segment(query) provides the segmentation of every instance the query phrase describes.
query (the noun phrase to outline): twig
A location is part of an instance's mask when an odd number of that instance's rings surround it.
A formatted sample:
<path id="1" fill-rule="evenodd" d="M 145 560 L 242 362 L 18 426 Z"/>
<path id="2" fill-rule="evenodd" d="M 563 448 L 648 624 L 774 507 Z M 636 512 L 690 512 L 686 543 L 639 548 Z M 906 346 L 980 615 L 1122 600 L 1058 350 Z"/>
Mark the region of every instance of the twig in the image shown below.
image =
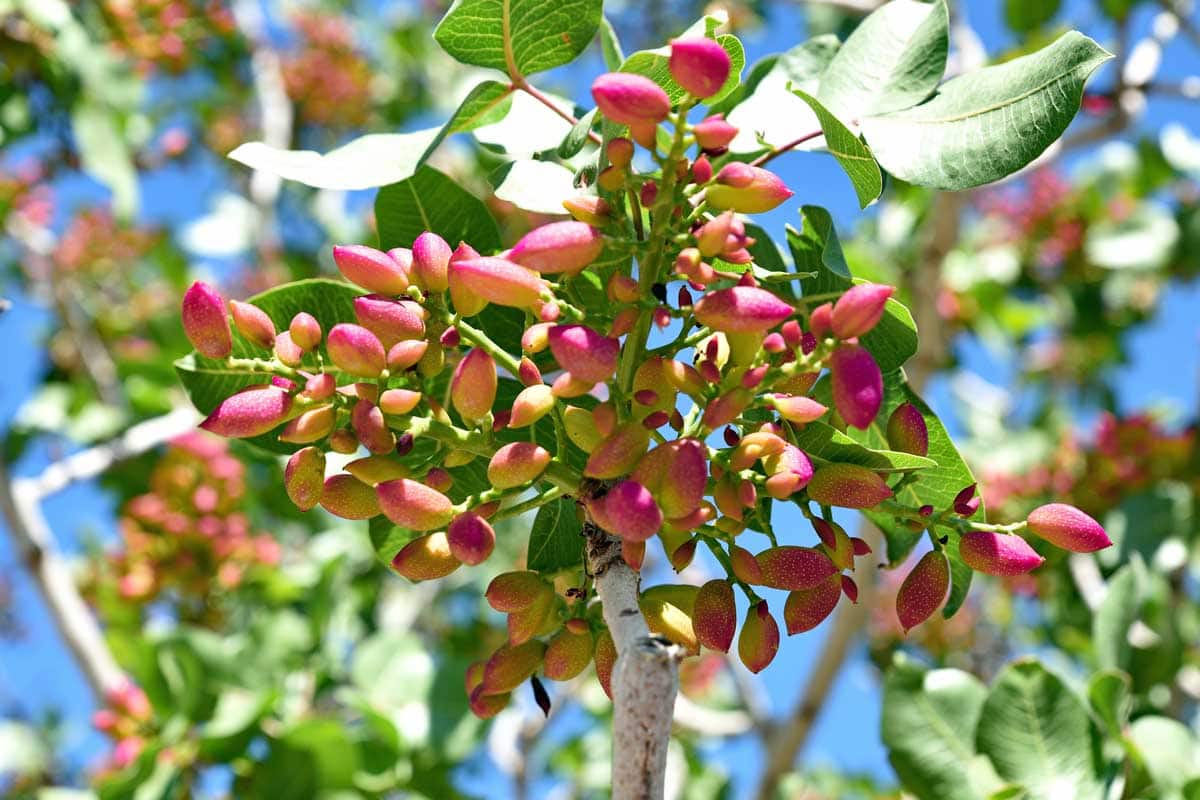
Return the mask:
<path id="1" fill-rule="evenodd" d="M 579 120 L 559 107 L 543 93 L 522 77 L 512 83 L 512 87 L 524 92 L 544 105 L 573 126 L 578 124 Z M 602 143 L 602 139 L 596 132 L 589 129 L 587 133 L 589 140 L 598 145 Z"/>
<path id="2" fill-rule="evenodd" d="M 787 143 L 767 152 L 750 162 L 750 166 L 759 167 L 764 165 L 780 155 L 793 149 L 801 144 L 824 135 L 824 131 L 820 129 L 807 133 Z"/>
<path id="3" fill-rule="evenodd" d="M 6 521 L 6 527 L 49 609 L 59 632 L 91 687 L 98 697 L 121 686 L 126 678 L 108 648 L 99 626 L 78 591 L 70 567 L 55 545 L 52 532 L 42 512 L 38 496 L 10 478 L 6 465 L 0 462 L 0 506 Z"/>

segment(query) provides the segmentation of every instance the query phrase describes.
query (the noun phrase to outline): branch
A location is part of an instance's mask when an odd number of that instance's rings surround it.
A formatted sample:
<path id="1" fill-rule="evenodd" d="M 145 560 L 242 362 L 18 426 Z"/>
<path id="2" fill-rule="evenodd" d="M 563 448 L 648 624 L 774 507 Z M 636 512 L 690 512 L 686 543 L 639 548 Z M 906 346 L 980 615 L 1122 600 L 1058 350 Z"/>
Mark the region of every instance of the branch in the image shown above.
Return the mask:
<path id="1" fill-rule="evenodd" d="M 94 692 L 100 696 L 122 685 L 126 678 L 108 648 L 100 628 L 78 591 L 69 565 L 55 546 L 51 530 L 41 510 L 39 497 L 24 481 L 11 481 L 6 465 L 0 462 L 0 510 L 4 514 L 7 529 L 31 576 L 37 585 L 66 644 Z"/>
<path id="2" fill-rule="evenodd" d="M 584 525 L 589 570 L 594 577 L 596 593 L 603 604 L 603 613 L 618 654 L 611 681 L 614 708 L 612 782 L 612 799 L 617 800 L 660 800 L 664 797 L 666 764 L 673 709 L 678 688 L 678 663 L 681 657 L 680 649 L 663 638 L 651 635 L 639 607 L 639 576 L 622 558 L 620 541 L 589 521 Z"/>
<path id="3" fill-rule="evenodd" d="M 34 478 L 17 479 L 9 475 L 7 465 L 0 461 L 0 508 L 16 547 L 48 606 L 57 628 L 92 689 L 99 697 L 121 685 L 126 677 L 108 648 L 100 627 L 78 590 L 70 565 L 57 548 L 52 531 L 41 509 L 43 499 L 75 482 L 95 477 L 118 461 L 138 455 L 192 428 L 196 418 L 195 412 L 189 408 L 177 410 L 134 426 L 113 440 L 74 454 L 52 464 Z"/>
<path id="4" fill-rule="evenodd" d="M 70 484 L 98 476 L 115 463 L 141 454 L 194 428 L 197 420 L 197 413 L 190 407 L 181 407 L 161 416 L 136 424 L 115 438 L 104 443 L 73 454 L 49 465 L 37 477 L 20 481 L 32 499 L 38 501 L 65 488 Z"/>

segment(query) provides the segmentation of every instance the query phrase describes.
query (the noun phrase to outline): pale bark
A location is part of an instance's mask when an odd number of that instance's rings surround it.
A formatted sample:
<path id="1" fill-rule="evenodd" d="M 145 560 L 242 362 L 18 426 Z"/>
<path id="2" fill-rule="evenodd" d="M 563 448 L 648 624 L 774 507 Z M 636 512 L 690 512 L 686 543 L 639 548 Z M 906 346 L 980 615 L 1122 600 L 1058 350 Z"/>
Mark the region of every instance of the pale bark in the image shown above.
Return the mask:
<path id="1" fill-rule="evenodd" d="M 664 796 L 667 753 L 674 706 L 678 688 L 678 664 L 682 656 L 682 650 L 661 637 L 651 635 L 638 603 L 640 577 L 622 558 L 620 541 L 590 522 L 585 524 L 589 570 L 593 576 L 596 594 L 603 604 L 603 613 L 618 654 L 611 681 L 614 710 L 612 780 L 612 797 L 616 800 L 660 800 Z"/>
<path id="2" fill-rule="evenodd" d="M 123 684 L 125 677 L 108 647 L 99 624 L 79 592 L 69 562 L 60 551 L 41 507 L 42 499 L 76 482 L 95 477 L 115 463 L 153 448 L 193 427 L 196 413 L 190 409 L 174 411 L 134 426 L 115 439 L 69 456 L 49 466 L 38 477 L 19 479 L 9 475 L 7 465 L 0 461 L 0 512 L 4 514 L 5 525 L 33 580 L 43 597 L 60 634 L 87 681 L 98 697 Z"/>

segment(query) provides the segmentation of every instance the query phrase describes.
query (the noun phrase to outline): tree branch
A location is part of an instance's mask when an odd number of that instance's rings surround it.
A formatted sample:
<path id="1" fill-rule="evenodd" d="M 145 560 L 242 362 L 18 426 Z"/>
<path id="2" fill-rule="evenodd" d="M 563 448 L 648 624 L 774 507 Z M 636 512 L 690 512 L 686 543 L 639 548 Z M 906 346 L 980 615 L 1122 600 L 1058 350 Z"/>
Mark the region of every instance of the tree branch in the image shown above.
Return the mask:
<path id="1" fill-rule="evenodd" d="M 603 613 L 618 654 L 611 681 L 614 710 L 613 735 L 612 794 L 613 800 L 660 800 L 664 796 L 666 763 L 673 708 L 678 689 L 678 663 L 682 654 L 679 648 L 660 637 L 651 635 L 638 605 L 640 576 L 622 559 L 620 541 L 589 521 L 584 525 L 589 569 L 594 577 L 596 594 L 603 604 Z"/>
<path id="2" fill-rule="evenodd" d="M 25 482 L 11 480 L 4 463 L 0 461 L 0 510 L 4 514 L 7 529 L 42 595 L 61 635 L 92 689 L 99 697 L 123 684 L 125 677 L 108 648 L 100 628 L 78 591 L 69 565 L 56 547 L 51 530 L 41 510 L 39 495 Z"/>
<path id="3" fill-rule="evenodd" d="M 166 414 L 134 425 L 118 436 L 104 443 L 67 456 L 49 465 L 37 477 L 21 481 L 33 499 L 38 501 L 65 488 L 70 484 L 98 476 L 115 463 L 141 454 L 194 428 L 199 417 L 192 407 L 180 407 Z"/>

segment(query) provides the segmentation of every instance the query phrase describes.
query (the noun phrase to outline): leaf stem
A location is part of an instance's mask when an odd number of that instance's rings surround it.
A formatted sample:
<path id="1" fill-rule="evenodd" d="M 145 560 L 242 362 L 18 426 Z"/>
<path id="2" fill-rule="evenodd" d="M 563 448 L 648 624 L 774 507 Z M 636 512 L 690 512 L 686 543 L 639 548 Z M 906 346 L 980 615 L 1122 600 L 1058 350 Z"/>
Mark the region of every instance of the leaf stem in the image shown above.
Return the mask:
<path id="1" fill-rule="evenodd" d="M 578 119 L 563 110 L 551 101 L 548 97 L 535 87 L 530 84 L 524 76 L 516 76 L 513 80 L 511 86 L 526 93 L 544 105 L 573 126 L 579 123 Z M 596 132 L 589 130 L 587 134 L 589 140 L 598 145 L 602 144 L 602 139 Z"/>
<path id="2" fill-rule="evenodd" d="M 527 500 L 499 510 L 491 519 L 493 522 L 520 515 L 552 502 L 566 493 L 559 485 L 554 487 Z"/>
<path id="3" fill-rule="evenodd" d="M 448 325 L 452 325 L 459 331 L 460 335 L 486 352 L 515 377 L 518 372 L 520 362 L 497 344 L 485 333 L 459 317 L 448 312 L 443 316 Z"/>
<path id="4" fill-rule="evenodd" d="M 804 143 L 820 136 L 824 135 L 824 131 L 820 129 L 808 133 L 774 149 L 769 151 L 751 162 L 750 166 L 757 167 L 761 167 L 780 155 Z"/>

